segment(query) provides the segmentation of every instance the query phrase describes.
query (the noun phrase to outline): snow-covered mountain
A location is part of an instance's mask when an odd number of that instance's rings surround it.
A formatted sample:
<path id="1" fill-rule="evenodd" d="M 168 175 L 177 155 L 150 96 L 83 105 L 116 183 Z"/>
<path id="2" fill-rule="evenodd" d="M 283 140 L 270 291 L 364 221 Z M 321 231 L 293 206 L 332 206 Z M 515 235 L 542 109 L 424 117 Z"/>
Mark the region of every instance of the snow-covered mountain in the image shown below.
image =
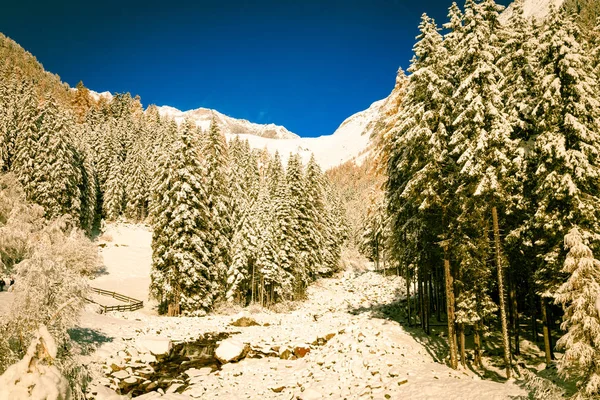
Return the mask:
<path id="1" fill-rule="evenodd" d="M 539 21 L 546 17 L 549 12 L 551 4 L 553 4 L 557 7 L 561 7 L 565 2 L 565 0 L 524 0 L 523 6 L 524 16 L 527 18 L 534 18 Z M 514 4 L 515 3 L 511 3 L 501 15 L 499 20 L 504 23 L 509 20 L 513 12 Z"/>
<path id="2" fill-rule="evenodd" d="M 285 161 L 290 153 L 299 153 L 306 163 L 313 153 L 316 160 L 324 170 L 337 166 L 345 162 L 353 160 L 358 164 L 371 154 L 373 146 L 372 135 L 389 118 L 397 115 L 400 102 L 402 97 L 405 80 L 404 72 L 399 71 L 394 88 L 389 96 L 381 100 L 375 102 L 367 109 L 351 116 L 344 121 L 333 134 L 312 138 L 301 138 L 285 141 L 261 138 L 249 135 L 239 135 L 248 140 L 253 148 L 266 148 L 273 153 L 277 150 Z"/>
<path id="3" fill-rule="evenodd" d="M 190 118 L 195 121 L 197 125 L 203 129 L 208 129 L 213 117 L 220 128 L 226 135 L 235 134 L 247 134 L 265 138 L 279 139 L 298 139 L 299 136 L 289 131 L 285 127 L 273 124 L 258 124 L 242 119 L 232 118 L 217 111 L 205 108 L 200 108 L 183 112 L 173 107 L 167 106 L 159 106 L 158 110 L 161 116 L 167 116 L 179 123 L 185 119 Z"/>
<path id="4" fill-rule="evenodd" d="M 371 134 L 379 117 L 382 106 L 386 99 L 373 103 L 368 109 L 355 114 L 345 120 L 332 135 L 326 135 L 314 138 L 299 138 L 286 140 L 272 139 L 245 134 L 239 136 L 243 139 L 247 139 L 253 148 L 266 148 L 272 153 L 278 151 L 284 161 L 289 157 L 290 153 L 299 153 L 305 163 L 313 153 L 321 168 L 325 170 L 353 159 L 358 160 L 368 150 Z M 229 139 L 234 135 L 228 135 Z"/>
<path id="5" fill-rule="evenodd" d="M 375 102 L 367 109 L 351 116 L 344 121 L 333 134 L 312 138 L 302 138 L 281 126 L 273 124 L 258 124 L 242 119 L 237 119 L 223 114 L 215 110 L 203 108 L 191 110 L 185 112 L 170 106 L 161 106 L 157 108 L 161 116 L 173 118 L 178 124 L 190 117 L 202 129 L 208 129 L 213 117 L 217 122 L 228 140 L 237 135 L 243 140 L 247 139 L 253 148 L 266 149 L 273 153 L 277 151 L 285 162 L 291 153 L 299 153 L 305 163 L 313 153 L 323 171 L 354 159 L 358 164 L 370 153 L 371 145 L 371 136 L 378 123 L 396 101 L 396 88 L 389 97 Z M 113 96 L 108 92 L 99 93 L 90 90 L 91 97 L 97 100 L 101 97 L 111 100 Z"/>

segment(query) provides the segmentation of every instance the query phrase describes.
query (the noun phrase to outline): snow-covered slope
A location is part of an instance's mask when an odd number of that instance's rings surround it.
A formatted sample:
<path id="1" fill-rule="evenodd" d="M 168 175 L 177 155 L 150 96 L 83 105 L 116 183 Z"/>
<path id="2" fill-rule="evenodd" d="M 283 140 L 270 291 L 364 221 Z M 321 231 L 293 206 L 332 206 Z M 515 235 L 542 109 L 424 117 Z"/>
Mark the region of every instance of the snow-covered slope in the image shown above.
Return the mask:
<path id="1" fill-rule="evenodd" d="M 95 101 L 99 101 L 101 97 L 107 100 L 110 101 L 113 99 L 113 95 L 108 91 L 103 92 L 99 93 L 91 90 L 89 91 L 90 97 L 92 97 Z"/>
<path id="2" fill-rule="evenodd" d="M 285 127 L 273 124 L 258 124 L 242 119 L 233 118 L 214 110 L 203 108 L 199 108 L 194 110 L 182 111 L 170 106 L 160 106 L 158 109 L 160 115 L 172 118 L 179 123 L 185 119 L 190 118 L 195 121 L 197 125 L 206 130 L 210 125 L 213 116 L 224 134 L 248 134 L 266 138 L 281 139 L 296 139 L 300 137 L 285 128 Z"/>
<path id="3" fill-rule="evenodd" d="M 534 18 L 537 20 L 541 20 L 546 17 L 550 9 L 551 4 L 554 4 L 557 8 L 563 5 L 566 0 L 524 0 L 523 6 L 524 16 L 527 18 Z M 511 3 L 505 10 L 500 17 L 500 21 L 504 23 L 509 20 L 509 19 L 512 14 L 514 6 L 514 3 Z"/>
<path id="4" fill-rule="evenodd" d="M 397 76 L 395 86 L 389 96 L 384 99 L 375 102 L 367 109 L 351 116 L 345 120 L 333 134 L 314 138 L 301 138 L 283 141 L 261 138 L 249 135 L 240 135 L 243 139 L 247 139 L 253 148 L 266 148 L 273 153 L 277 150 L 284 160 L 292 153 L 299 153 L 306 163 L 313 153 L 316 160 L 324 170 L 337 166 L 347 161 L 354 160 L 358 165 L 369 155 L 373 147 L 372 136 L 381 124 L 387 123 L 389 118 L 393 118 L 397 113 L 404 91 L 405 77 L 404 72 L 400 70 Z"/>
<path id="5" fill-rule="evenodd" d="M 355 114 L 345 120 L 333 134 L 312 138 L 300 138 L 287 140 L 269 139 L 252 135 L 238 135 L 243 139 L 247 139 L 253 148 L 267 148 L 272 154 L 277 150 L 285 161 L 291 153 L 299 153 L 306 163 L 313 153 L 316 160 L 324 170 L 338 165 L 351 159 L 355 159 L 365 152 L 370 142 L 370 136 L 374 128 L 374 122 L 378 120 L 380 109 L 386 100 L 381 100 L 372 104 L 368 109 Z M 229 139 L 234 135 L 228 135 Z"/>

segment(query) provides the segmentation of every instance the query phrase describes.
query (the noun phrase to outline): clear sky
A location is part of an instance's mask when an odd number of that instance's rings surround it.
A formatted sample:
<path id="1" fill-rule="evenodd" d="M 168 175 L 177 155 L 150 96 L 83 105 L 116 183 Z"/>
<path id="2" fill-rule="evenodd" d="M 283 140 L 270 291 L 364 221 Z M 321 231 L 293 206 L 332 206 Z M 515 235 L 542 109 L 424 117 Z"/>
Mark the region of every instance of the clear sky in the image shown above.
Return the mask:
<path id="1" fill-rule="evenodd" d="M 371 103 L 387 96 L 393 87 L 398 67 L 408 68 L 421 14 L 426 12 L 440 24 L 445 22 L 450 0 L 239 0 L 156 1 L 5 0 L 0 13 L 0 31 L 13 39 L 38 58 L 47 70 L 57 74 L 73 87 L 81 79 L 88 88 L 98 91 L 127 92 L 140 95 L 144 104 L 168 105 L 184 110 L 200 107 L 212 108 L 231 116 L 261 123 L 277 123 L 302 136 L 316 136 L 332 133 L 345 118 L 368 107 Z M 501 4 L 507 5 L 508 0 L 496 0 Z"/>

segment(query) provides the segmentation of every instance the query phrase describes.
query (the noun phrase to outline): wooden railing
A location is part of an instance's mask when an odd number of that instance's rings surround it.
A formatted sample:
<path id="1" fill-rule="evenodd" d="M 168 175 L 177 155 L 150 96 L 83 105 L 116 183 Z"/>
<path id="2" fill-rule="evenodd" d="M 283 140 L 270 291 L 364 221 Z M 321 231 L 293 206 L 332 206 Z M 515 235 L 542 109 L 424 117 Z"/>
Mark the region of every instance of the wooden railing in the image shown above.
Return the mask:
<path id="1" fill-rule="evenodd" d="M 91 288 L 91 290 L 96 293 L 105 296 L 113 298 L 128 304 L 119 305 L 115 306 L 106 306 L 98 303 L 88 298 L 87 301 L 98 305 L 101 307 L 103 312 L 105 313 L 109 311 L 135 311 L 143 308 L 143 301 L 132 298 L 118 293 L 97 288 Z"/>

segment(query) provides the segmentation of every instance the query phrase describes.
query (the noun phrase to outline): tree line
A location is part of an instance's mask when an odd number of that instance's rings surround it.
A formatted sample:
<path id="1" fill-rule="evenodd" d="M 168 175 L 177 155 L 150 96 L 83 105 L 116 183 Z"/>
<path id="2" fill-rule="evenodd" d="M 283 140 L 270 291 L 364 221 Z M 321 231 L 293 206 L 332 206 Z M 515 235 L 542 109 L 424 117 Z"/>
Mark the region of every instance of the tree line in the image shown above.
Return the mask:
<path id="1" fill-rule="evenodd" d="M 347 235 L 343 210 L 337 195 L 313 158 L 304 166 L 299 155 L 290 155 L 285 169 L 279 154 L 272 156 L 265 150 L 251 149 L 248 142 L 235 137 L 228 143 L 215 122 L 205 132 L 189 120 L 181 124 L 160 115 L 155 105 L 144 109 L 139 98 L 124 94 L 94 100 L 82 83 L 69 93 L 66 103 L 43 90 L 19 68 L 7 63 L 0 70 L 0 169 L 16 175 L 29 201 L 42 206 L 47 220 L 68 214 L 71 226 L 80 227 L 91 236 L 99 232 L 104 221 L 148 222 L 153 230 L 153 259 L 151 292 L 160 302 L 159 310 L 173 315 L 202 313 L 221 300 L 243 303 L 258 302 L 264 305 L 301 297 L 310 281 L 338 270 L 341 247 Z"/>
<path id="2" fill-rule="evenodd" d="M 484 341 L 490 331 L 500 329 L 506 374 L 510 378 L 514 356 L 519 356 L 523 322 L 528 321 L 533 338 L 543 335 L 547 364 L 553 363 L 555 346 L 565 352 L 557 364 L 560 372 L 577 382 L 580 395 L 595 396 L 600 389 L 600 340 L 600 310 L 595 309 L 600 293 L 600 270 L 593 254 L 600 255 L 600 90 L 600 29 L 581 31 L 573 15 L 553 7 L 546 19 L 538 23 L 523 17 L 523 1 L 516 1 L 510 21 L 502 25 L 498 19 L 502 8 L 492 0 L 467 0 L 462 10 L 454 2 L 442 30 L 428 15 L 423 15 L 399 113 L 388 119 L 379 135 L 379 162 L 386 173 L 385 198 L 375 202 L 367 225 L 364 246 L 372 251 L 385 242 L 386 253 L 406 277 L 408 290 L 416 288 L 409 300 L 409 321 L 417 323 L 429 334 L 431 318 L 447 319 L 450 365 L 467 364 L 465 330 L 474 334 L 474 364 L 480 367 Z M 562 338 L 553 343 L 554 319 L 562 317 Z"/>

